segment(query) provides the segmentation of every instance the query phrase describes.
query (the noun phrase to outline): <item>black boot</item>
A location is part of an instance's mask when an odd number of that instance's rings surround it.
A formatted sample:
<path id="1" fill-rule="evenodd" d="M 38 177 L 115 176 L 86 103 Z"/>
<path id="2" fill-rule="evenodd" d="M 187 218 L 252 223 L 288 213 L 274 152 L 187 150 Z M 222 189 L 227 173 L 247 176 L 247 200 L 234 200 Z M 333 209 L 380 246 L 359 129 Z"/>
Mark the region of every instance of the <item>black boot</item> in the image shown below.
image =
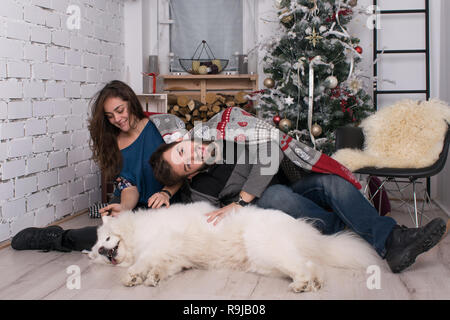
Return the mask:
<path id="1" fill-rule="evenodd" d="M 70 252 L 71 250 L 66 248 L 62 246 L 62 235 L 64 231 L 61 227 L 57 226 L 50 226 L 45 228 L 27 228 L 21 231 L 14 236 L 11 242 L 11 248 L 18 250 L 40 250 L 49 251 L 53 250 L 65 252 Z"/>
<path id="2" fill-rule="evenodd" d="M 440 241 L 446 230 L 446 223 L 440 218 L 435 218 L 424 227 L 416 228 L 410 228 L 395 226 L 388 238 L 386 242 L 386 247 L 387 251 L 386 258 L 388 264 L 393 273 L 399 273 L 414 263 L 417 256 L 422 253 L 427 251 L 436 245 Z"/>

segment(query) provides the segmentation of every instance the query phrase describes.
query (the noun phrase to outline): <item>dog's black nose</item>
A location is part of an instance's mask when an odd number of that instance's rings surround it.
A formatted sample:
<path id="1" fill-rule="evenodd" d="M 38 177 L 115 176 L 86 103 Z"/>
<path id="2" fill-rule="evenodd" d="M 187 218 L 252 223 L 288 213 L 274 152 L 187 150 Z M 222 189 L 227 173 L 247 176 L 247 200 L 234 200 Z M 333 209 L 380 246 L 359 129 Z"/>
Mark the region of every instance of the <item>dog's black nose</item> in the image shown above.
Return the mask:
<path id="1" fill-rule="evenodd" d="M 108 250 L 107 249 L 106 250 L 103 246 L 99 248 L 98 251 L 99 254 L 104 255 L 106 254 Z"/>

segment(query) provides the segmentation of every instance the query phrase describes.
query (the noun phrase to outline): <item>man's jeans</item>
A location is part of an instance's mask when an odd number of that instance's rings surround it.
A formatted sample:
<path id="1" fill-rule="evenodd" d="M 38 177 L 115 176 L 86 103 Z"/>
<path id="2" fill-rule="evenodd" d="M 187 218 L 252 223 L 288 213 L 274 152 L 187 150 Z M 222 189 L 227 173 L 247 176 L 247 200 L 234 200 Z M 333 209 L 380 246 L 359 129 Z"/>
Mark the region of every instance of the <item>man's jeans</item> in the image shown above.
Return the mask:
<path id="1" fill-rule="evenodd" d="M 266 189 L 256 203 L 258 207 L 278 209 L 296 218 L 307 218 L 324 234 L 331 234 L 341 231 L 347 226 L 371 244 L 380 256 L 384 257 L 386 253 L 385 243 L 387 238 L 396 224 L 395 220 L 389 217 L 379 216 L 377 211 L 360 192 L 352 184 L 340 177 L 335 175 L 313 173 L 289 186 L 279 184 L 273 185 Z"/>

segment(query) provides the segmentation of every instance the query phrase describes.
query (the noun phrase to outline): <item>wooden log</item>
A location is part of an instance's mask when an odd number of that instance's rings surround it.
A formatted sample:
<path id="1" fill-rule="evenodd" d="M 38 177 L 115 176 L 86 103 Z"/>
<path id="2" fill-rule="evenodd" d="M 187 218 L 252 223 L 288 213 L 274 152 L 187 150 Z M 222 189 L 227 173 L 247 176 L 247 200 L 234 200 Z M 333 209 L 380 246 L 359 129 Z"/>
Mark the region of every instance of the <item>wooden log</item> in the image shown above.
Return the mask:
<path id="1" fill-rule="evenodd" d="M 218 98 L 217 97 L 216 93 L 209 92 L 205 94 L 207 95 L 206 96 L 205 100 L 207 104 L 212 104 L 216 102 Z"/>
<path id="2" fill-rule="evenodd" d="M 235 94 L 234 99 L 238 104 L 244 104 L 248 102 L 248 99 L 244 97 L 248 95 L 248 93 L 246 92 L 241 91 Z"/>
<path id="3" fill-rule="evenodd" d="M 168 94 L 167 99 L 168 99 L 167 101 L 168 105 L 173 105 L 177 104 L 177 95 L 172 94 Z"/>
<path id="4" fill-rule="evenodd" d="M 208 106 L 207 105 L 203 105 L 199 107 L 198 110 L 201 111 L 208 111 Z"/>
<path id="5" fill-rule="evenodd" d="M 207 111 L 207 118 L 209 119 L 215 115 L 216 113 L 212 111 Z"/>
<path id="6" fill-rule="evenodd" d="M 225 105 L 228 107 L 234 107 L 236 104 L 237 103 L 233 100 L 229 100 L 225 102 Z"/>
<path id="7" fill-rule="evenodd" d="M 221 107 L 219 105 L 215 105 L 214 107 L 213 105 L 212 111 L 215 113 L 219 113 L 221 111 Z"/>
<path id="8" fill-rule="evenodd" d="M 199 109 L 196 109 L 192 112 L 192 116 L 195 117 L 199 115 Z"/>
<path id="9" fill-rule="evenodd" d="M 187 96 L 181 95 L 179 97 L 178 95 L 177 101 L 177 105 L 181 106 L 182 107 L 186 107 L 188 104 L 190 100 Z"/>
<path id="10" fill-rule="evenodd" d="M 189 114 L 185 114 L 184 117 L 187 121 L 191 121 L 192 117 L 191 114 L 187 113 Z"/>
<path id="11" fill-rule="evenodd" d="M 181 108 L 177 105 L 173 105 L 171 109 L 172 110 L 176 112 L 178 112 L 180 109 Z"/>
<path id="12" fill-rule="evenodd" d="M 192 112 L 194 109 L 198 109 L 202 104 L 201 102 L 191 99 L 188 103 L 187 105 L 190 111 Z"/>

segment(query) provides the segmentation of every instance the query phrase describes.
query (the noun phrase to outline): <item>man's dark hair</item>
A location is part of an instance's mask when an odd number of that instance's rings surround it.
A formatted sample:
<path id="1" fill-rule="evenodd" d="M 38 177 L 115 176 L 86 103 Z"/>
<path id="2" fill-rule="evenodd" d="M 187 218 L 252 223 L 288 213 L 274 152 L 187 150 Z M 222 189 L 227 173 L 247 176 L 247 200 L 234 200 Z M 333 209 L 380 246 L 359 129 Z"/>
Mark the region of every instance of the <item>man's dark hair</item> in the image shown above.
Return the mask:
<path id="1" fill-rule="evenodd" d="M 166 186 L 172 186 L 184 181 L 187 177 L 177 175 L 173 172 L 172 168 L 168 162 L 163 158 L 163 153 L 170 149 L 181 141 L 177 141 L 167 144 L 163 143 L 154 151 L 150 158 L 149 163 L 152 168 L 155 179 L 160 183 Z"/>

